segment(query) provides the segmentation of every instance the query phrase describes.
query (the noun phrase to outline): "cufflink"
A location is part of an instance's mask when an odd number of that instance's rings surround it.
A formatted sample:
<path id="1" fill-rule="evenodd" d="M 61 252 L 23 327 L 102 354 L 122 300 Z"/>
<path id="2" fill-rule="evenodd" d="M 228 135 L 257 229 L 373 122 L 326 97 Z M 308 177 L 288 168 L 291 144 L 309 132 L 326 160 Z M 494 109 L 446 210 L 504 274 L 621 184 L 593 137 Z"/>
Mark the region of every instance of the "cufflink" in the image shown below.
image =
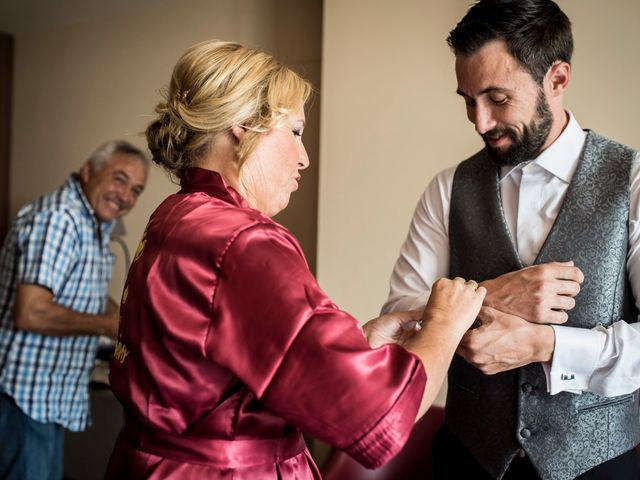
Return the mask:
<path id="1" fill-rule="evenodd" d="M 560 379 L 563 380 L 573 380 L 575 377 L 576 376 L 572 373 L 563 373 L 560 375 Z"/>

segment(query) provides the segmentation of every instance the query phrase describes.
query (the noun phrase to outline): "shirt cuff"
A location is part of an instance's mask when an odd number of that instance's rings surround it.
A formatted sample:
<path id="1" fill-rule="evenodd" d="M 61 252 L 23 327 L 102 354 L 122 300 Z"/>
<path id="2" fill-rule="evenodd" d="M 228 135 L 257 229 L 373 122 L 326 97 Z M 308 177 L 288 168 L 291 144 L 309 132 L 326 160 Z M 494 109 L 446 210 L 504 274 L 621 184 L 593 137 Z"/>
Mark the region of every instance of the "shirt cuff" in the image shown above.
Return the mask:
<path id="1" fill-rule="evenodd" d="M 606 334 L 596 329 L 587 329 L 552 325 L 555 335 L 555 345 L 553 357 L 550 368 L 543 365 L 547 379 L 548 392 L 553 395 L 564 391 L 574 393 L 580 393 L 588 388 L 590 381 L 606 339 Z"/>

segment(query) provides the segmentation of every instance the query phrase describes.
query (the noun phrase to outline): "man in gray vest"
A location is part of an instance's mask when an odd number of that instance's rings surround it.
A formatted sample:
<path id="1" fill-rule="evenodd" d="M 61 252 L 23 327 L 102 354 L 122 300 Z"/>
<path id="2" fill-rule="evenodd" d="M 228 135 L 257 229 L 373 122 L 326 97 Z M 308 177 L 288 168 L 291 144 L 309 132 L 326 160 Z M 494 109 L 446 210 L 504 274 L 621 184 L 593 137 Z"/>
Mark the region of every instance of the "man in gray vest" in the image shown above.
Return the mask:
<path id="1" fill-rule="evenodd" d="M 382 311 L 418 308 L 425 304 L 432 284 L 437 278 L 461 276 L 479 281 L 488 291 L 476 328 L 466 333 L 450 369 L 445 424 L 434 441 L 435 478 L 467 479 L 640 479 L 640 462 L 634 448 L 640 441 L 639 391 L 640 383 L 640 331 L 636 298 L 640 298 L 640 156 L 631 149 L 584 129 L 562 103 L 569 82 L 573 44 L 570 21 L 552 0 L 482 0 L 475 4 L 450 34 L 448 42 L 455 55 L 458 92 L 467 105 L 467 116 L 485 142 L 485 148 L 454 168 L 439 173 L 428 186 L 415 211 L 408 236 L 392 274 L 390 296 Z"/>

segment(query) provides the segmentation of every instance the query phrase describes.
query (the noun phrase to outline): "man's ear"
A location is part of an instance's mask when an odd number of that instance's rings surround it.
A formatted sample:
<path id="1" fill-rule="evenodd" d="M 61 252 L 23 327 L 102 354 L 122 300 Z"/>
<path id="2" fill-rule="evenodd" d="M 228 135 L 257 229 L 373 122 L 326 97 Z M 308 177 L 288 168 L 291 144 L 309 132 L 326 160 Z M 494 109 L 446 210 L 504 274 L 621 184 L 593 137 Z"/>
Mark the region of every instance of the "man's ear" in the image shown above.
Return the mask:
<path id="1" fill-rule="evenodd" d="M 91 175 L 91 167 L 89 162 L 87 160 L 82 166 L 79 173 L 82 180 L 85 185 L 89 180 Z"/>
<path id="2" fill-rule="evenodd" d="M 571 72 L 571 67 L 569 63 L 562 61 L 558 61 L 551 66 L 547 74 L 550 93 L 553 96 L 562 95 L 568 86 Z"/>
<path id="3" fill-rule="evenodd" d="M 246 133 L 246 128 L 239 125 L 233 125 L 231 128 L 231 132 L 236 142 L 237 143 L 241 143 L 240 142 L 242 138 Z"/>

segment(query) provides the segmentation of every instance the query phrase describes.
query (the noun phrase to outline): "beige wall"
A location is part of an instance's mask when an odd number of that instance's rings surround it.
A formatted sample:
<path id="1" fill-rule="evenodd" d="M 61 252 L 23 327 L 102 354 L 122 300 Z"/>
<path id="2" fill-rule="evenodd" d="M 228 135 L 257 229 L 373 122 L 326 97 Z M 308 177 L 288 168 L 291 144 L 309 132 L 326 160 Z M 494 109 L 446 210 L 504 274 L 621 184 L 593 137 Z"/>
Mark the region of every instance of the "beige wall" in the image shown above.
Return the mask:
<path id="1" fill-rule="evenodd" d="M 76 169 L 98 144 L 113 138 L 124 138 L 144 148 L 145 142 L 140 134 L 149 122 L 155 105 L 160 99 L 159 90 L 168 83 L 171 69 L 181 53 L 193 43 L 212 38 L 233 40 L 274 53 L 279 59 L 295 67 L 318 85 L 320 74 L 322 1 L 313 0 L 165 0 L 153 8 L 135 9 L 106 17 L 84 19 L 70 26 L 19 32 L 15 35 L 15 75 L 10 208 L 13 215 L 24 202 L 61 184 L 69 172 Z M 312 265 L 315 260 L 317 186 L 318 102 L 308 114 L 308 126 L 305 137 L 313 166 L 305 174 L 300 190 L 293 198 L 290 210 L 280 218 L 300 239 Z M 125 219 L 127 247 L 133 252 L 150 214 L 164 197 L 177 189 L 155 165 L 151 172 L 147 190 L 140 199 L 138 205 Z M 118 261 L 110 293 L 119 298 L 125 273 L 123 262 Z"/>
<path id="2" fill-rule="evenodd" d="M 388 292 L 388 279 L 407 230 L 415 204 L 428 182 L 437 172 L 466 158 L 481 147 L 481 141 L 466 118 L 463 101 L 457 97 L 452 57 L 444 40 L 448 33 L 467 10 L 470 0 L 403 0 L 396 2 L 381 0 L 325 0 L 323 56 L 318 256 L 318 277 L 321 285 L 337 304 L 363 321 L 376 316 Z M 640 62 L 637 54 L 640 42 L 635 34 L 640 11 L 640 2 L 633 0 L 610 0 L 604 4 L 597 0 L 561 0 L 559 4 L 573 21 L 576 47 L 573 65 L 573 76 L 566 103 L 585 128 L 591 128 L 640 149 L 640 123 L 637 112 L 640 108 Z M 443 403 L 442 393 L 436 402 Z"/>

